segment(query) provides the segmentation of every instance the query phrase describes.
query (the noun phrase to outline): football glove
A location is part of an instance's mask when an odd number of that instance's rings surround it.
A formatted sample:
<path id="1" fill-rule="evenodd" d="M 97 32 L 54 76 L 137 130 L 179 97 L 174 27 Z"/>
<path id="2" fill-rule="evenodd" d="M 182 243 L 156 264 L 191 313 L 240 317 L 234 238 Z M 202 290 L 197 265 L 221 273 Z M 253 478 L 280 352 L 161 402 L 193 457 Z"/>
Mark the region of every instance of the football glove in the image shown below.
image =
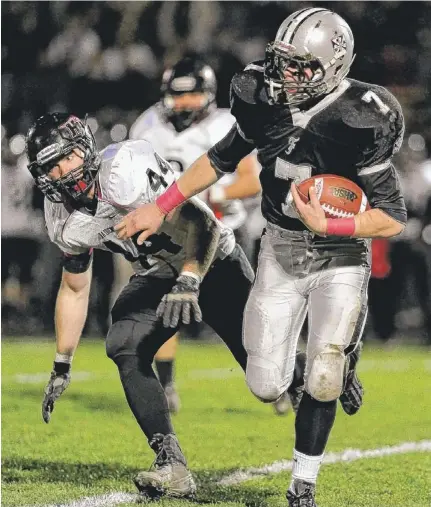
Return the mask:
<path id="1" fill-rule="evenodd" d="M 59 368 L 59 363 L 55 363 L 54 369 L 51 373 L 50 379 L 44 390 L 44 398 L 42 404 L 42 416 L 45 423 L 49 423 L 54 406 L 54 402 L 58 399 L 68 386 L 71 380 L 70 369 L 70 365 L 61 363 Z"/>
<path id="2" fill-rule="evenodd" d="M 159 318 L 163 317 L 163 325 L 166 327 L 177 327 L 180 321 L 185 324 L 189 324 L 192 316 L 196 322 L 202 322 L 202 314 L 198 303 L 199 289 L 200 281 L 194 277 L 182 273 L 178 278 L 170 293 L 166 294 L 163 298 L 157 309 L 156 313 Z"/>

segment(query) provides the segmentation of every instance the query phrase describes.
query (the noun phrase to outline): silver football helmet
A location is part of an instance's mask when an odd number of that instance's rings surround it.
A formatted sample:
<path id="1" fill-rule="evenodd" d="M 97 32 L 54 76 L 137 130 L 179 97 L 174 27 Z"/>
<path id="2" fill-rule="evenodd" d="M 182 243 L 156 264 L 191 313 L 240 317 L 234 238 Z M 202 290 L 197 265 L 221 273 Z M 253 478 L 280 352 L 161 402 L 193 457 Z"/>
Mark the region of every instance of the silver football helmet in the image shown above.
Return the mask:
<path id="1" fill-rule="evenodd" d="M 349 71 L 354 59 L 354 37 L 348 24 L 337 14 L 324 8 L 315 7 L 303 9 L 292 14 L 282 23 L 276 35 L 275 40 L 267 45 L 264 66 L 264 77 L 272 104 L 299 104 L 311 98 L 315 98 L 328 93 L 340 84 Z"/>

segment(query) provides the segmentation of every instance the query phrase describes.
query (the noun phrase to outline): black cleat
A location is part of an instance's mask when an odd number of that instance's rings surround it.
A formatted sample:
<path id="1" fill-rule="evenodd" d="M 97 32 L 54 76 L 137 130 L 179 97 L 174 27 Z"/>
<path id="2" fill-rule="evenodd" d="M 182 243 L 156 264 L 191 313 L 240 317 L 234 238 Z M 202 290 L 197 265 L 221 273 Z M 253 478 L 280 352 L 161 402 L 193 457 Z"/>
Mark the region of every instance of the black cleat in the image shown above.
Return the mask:
<path id="1" fill-rule="evenodd" d="M 155 499 L 163 496 L 177 498 L 188 498 L 193 497 L 196 491 L 196 486 L 191 473 L 187 467 L 185 458 L 181 450 L 176 436 L 172 434 L 164 435 L 160 434 L 156 434 L 151 441 L 150 445 L 157 455 L 155 460 L 149 471 L 143 471 L 138 473 L 134 480 L 134 482 L 141 495 L 146 498 Z"/>
<path id="2" fill-rule="evenodd" d="M 318 507 L 315 501 L 315 484 L 309 483 L 295 478 L 292 489 L 289 488 L 286 494 L 286 499 L 287 497 L 289 507 Z"/>

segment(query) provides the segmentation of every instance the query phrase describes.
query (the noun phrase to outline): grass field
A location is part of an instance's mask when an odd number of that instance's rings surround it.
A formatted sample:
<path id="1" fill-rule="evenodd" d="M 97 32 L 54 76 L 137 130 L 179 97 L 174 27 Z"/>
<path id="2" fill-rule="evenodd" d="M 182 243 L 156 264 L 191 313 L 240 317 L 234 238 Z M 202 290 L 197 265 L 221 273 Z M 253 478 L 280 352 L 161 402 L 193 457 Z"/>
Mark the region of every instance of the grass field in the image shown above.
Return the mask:
<path id="1" fill-rule="evenodd" d="M 114 364 L 105 357 L 103 341 L 83 341 L 74 360 L 72 383 L 57 405 L 49 425 L 43 424 L 40 408 L 43 390 L 51 367 L 54 347 L 53 342 L 5 339 L 2 345 L 2 506 L 62 505 L 86 497 L 118 492 L 135 493 L 131 478 L 136 470 L 148 468 L 154 457 L 127 407 Z M 248 392 L 241 373 L 223 345 L 184 343 L 180 347 L 177 368 L 178 386 L 184 407 L 174 419 L 175 428 L 199 486 L 197 498 L 195 502 L 163 500 L 154 505 L 162 507 L 181 507 L 201 505 L 227 507 L 286 507 L 285 493 L 291 472 L 266 475 L 228 486 L 217 485 L 217 481 L 238 470 L 261 466 L 292 457 L 294 417 L 275 417 L 271 406 L 261 404 Z M 431 358 L 427 350 L 406 347 L 388 351 L 367 347 L 364 352 L 359 369 L 366 391 L 365 405 L 355 417 L 347 417 L 340 408 L 327 451 L 338 452 L 348 448 L 369 449 L 431 439 Z M 431 452 L 413 452 L 324 465 L 319 478 L 317 500 L 320 507 L 431 507 Z M 112 505 L 109 500 L 89 503 L 80 502 L 75 505 Z M 135 501 L 128 501 L 124 506 L 136 505 Z"/>

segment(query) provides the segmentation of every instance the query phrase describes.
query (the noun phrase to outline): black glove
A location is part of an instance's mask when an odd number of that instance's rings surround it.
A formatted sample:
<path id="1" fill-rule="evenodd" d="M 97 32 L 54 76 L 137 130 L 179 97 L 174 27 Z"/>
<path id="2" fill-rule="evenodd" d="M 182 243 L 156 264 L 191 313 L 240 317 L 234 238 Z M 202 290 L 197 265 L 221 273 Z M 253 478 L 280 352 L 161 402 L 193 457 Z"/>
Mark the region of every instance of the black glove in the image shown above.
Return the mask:
<path id="1" fill-rule="evenodd" d="M 159 305 L 156 313 L 159 318 L 163 317 L 163 325 L 166 327 L 177 327 L 181 316 L 182 323 L 189 324 L 191 319 L 192 312 L 196 322 L 202 322 L 202 314 L 198 303 L 199 289 L 200 282 L 194 277 L 186 275 L 180 275 L 170 293 L 166 294 Z"/>
<path id="2" fill-rule="evenodd" d="M 71 380 L 70 369 L 70 364 L 66 363 L 62 363 L 54 362 L 54 369 L 51 373 L 50 379 L 44 390 L 44 398 L 42 404 L 42 414 L 43 420 L 47 423 L 49 423 L 54 406 L 54 402 L 58 399 L 68 386 Z"/>

